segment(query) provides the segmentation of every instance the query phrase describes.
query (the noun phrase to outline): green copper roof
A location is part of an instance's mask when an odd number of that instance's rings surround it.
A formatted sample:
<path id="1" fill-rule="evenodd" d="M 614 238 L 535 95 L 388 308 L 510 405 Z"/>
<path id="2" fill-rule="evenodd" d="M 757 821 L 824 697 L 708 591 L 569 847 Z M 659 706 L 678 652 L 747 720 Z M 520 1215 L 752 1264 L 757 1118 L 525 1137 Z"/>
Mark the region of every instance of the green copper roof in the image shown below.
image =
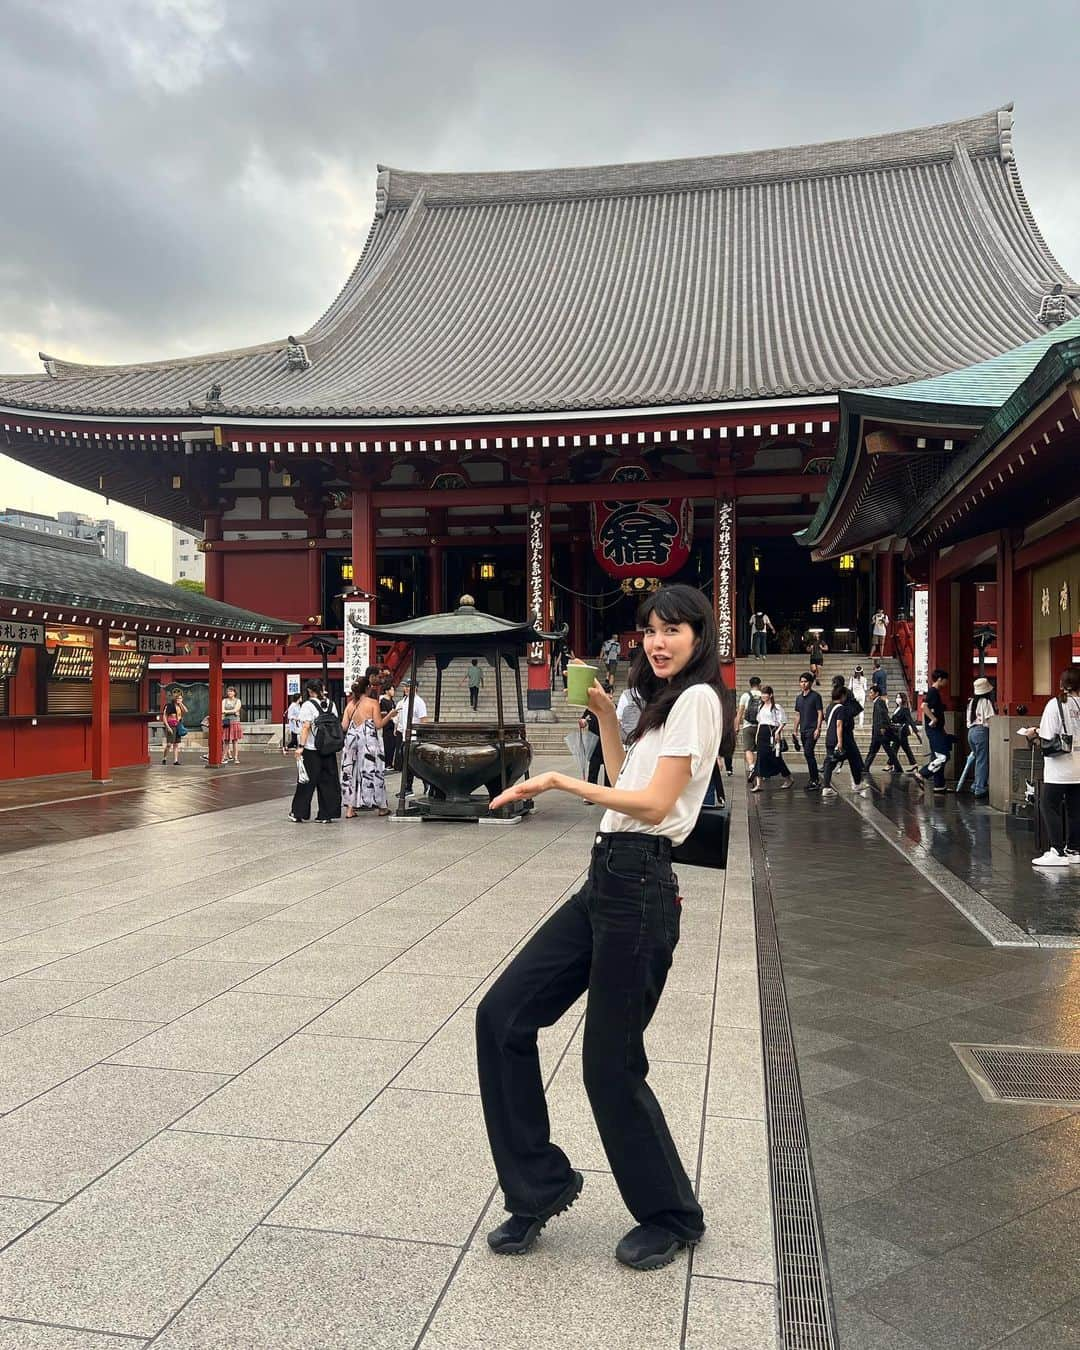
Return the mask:
<path id="1" fill-rule="evenodd" d="M 893 402 L 913 401 L 951 407 L 999 408 L 1032 371 L 1050 347 L 1080 335 L 1080 317 L 1074 317 L 1049 332 L 993 358 L 934 377 L 905 384 L 853 391 L 861 401 L 878 397 Z"/>

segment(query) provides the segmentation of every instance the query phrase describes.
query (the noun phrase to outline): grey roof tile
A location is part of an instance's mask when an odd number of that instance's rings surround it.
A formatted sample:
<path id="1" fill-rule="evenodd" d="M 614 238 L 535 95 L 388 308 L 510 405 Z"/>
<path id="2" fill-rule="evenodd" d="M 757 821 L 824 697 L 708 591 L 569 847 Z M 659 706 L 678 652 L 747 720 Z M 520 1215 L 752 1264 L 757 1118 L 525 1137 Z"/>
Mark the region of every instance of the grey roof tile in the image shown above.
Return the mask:
<path id="1" fill-rule="evenodd" d="M 284 341 L 199 358 L 113 368 L 54 364 L 55 377 L 0 377 L 0 406 L 119 415 L 185 414 L 219 383 L 222 414 L 264 417 L 422 417 L 568 411 L 762 399 L 904 383 L 992 357 L 1046 331 L 1037 318 L 1041 296 L 1062 285 L 1069 316 L 1080 312 L 1077 289 L 1048 252 L 1023 195 L 1011 150 L 1011 112 L 1002 109 L 972 119 L 890 135 L 763 152 L 641 164 L 488 174 L 426 174 L 381 170 L 376 221 L 355 272 L 322 317 L 300 337 L 312 362 L 307 370 L 288 369 Z"/>

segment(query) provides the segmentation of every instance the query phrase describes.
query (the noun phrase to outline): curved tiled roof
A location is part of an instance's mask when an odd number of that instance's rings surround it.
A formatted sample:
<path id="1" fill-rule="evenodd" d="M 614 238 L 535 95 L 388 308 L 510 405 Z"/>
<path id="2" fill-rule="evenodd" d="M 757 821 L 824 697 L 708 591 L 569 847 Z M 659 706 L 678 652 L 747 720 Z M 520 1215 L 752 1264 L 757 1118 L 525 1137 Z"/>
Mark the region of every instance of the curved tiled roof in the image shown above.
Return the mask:
<path id="1" fill-rule="evenodd" d="M 221 397 L 204 408 L 213 415 L 282 418 L 482 416 L 766 399 L 908 382 L 990 357 L 1046 332 L 1043 298 L 1059 287 L 1049 313 L 1059 319 L 1080 312 L 1078 289 L 1047 251 L 1024 198 L 1012 156 L 1010 110 L 891 135 L 770 151 L 643 164 L 488 174 L 424 174 L 381 169 L 373 229 L 354 273 L 324 315 L 304 335 L 290 365 L 284 341 L 192 359 L 108 368 L 49 363 L 52 376 L 0 378 L 0 405 L 104 415 L 187 415 L 218 384 Z"/>

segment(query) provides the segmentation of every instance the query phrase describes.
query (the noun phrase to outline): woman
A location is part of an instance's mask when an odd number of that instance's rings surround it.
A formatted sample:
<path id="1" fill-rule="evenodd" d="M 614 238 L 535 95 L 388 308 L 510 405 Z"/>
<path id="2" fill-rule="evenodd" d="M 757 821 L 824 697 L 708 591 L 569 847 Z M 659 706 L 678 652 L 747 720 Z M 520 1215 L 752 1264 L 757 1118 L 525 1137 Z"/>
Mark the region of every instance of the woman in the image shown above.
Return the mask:
<path id="1" fill-rule="evenodd" d="M 776 703 L 773 688 L 767 685 L 761 688 L 762 704 L 757 715 L 757 731 L 755 767 L 750 782 L 750 792 L 762 791 L 761 780 L 778 775 L 783 779 L 781 786 L 785 789 L 792 788 L 792 777 L 783 757 L 782 749 L 783 733 L 786 721 L 783 709 Z"/>
<path id="2" fill-rule="evenodd" d="M 183 719 L 187 710 L 181 691 L 177 690 L 168 695 L 161 710 L 160 719 L 163 724 L 165 739 L 161 763 L 166 764 L 169 746 L 173 747 L 173 765 L 179 765 L 184 732 Z"/>
<path id="3" fill-rule="evenodd" d="M 824 654 L 829 650 L 818 634 L 811 634 L 810 640 L 805 647 L 809 660 L 808 662 L 815 686 L 819 681 L 820 673 L 824 663 Z"/>
<path id="4" fill-rule="evenodd" d="M 385 719 L 382 731 L 384 759 L 384 771 L 388 772 L 396 768 L 396 745 L 397 731 L 394 717 L 386 715 L 393 713 L 397 701 L 394 687 L 389 673 L 385 672 L 380 679 L 379 708 Z"/>
<path id="5" fill-rule="evenodd" d="M 376 810 L 381 817 L 390 814 L 385 782 L 385 762 L 382 732 L 390 716 L 380 710 L 377 681 L 372 688 L 370 676 L 366 675 L 352 685 L 349 698 L 342 716 L 342 727 L 345 732 L 345 743 L 342 755 L 342 797 L 346 819 L 353 819 L 360 810 Z"/>
<path id="6" fill-rule="evenodd" d="M 859 729 L 863 729 L 864 723 L 865 707 L 868 695 L 868 682 L 861 665 L 856 665 L 850 683 L 850 693 L 858 705 L 857 721 Z"/>
<path id="7" fill-rule="evenodd" d="M 236 693 L 235 687 L 228 687 L 221 708 L 224 752 L 222 762 L 238 764 L 238 756 L 239 742 L 242 736 L 241 721 L 242 704 Z"/>
<path id="8" fill-rule="evenodd" d="M 988 679 L 980 678 L 974 682 L 973 696 L 968 702 L 965 716 L 969 750 L 968 756 L 956 786 L 956 793 L 962 791 L 970 773 L 974 773 L 973 796 L 978 800 L 989 800 L 989 722 L 996 712 L 992 699 L 993 686 Z"/>
<path id="9" fill-rule="evenodd" d="M 895 704 L 891 719 L 899 738 L 899 748 L 906 756 L 909 762 L 908 773 L 917 771 L 917 762 L 910 746 L 910 737 L 913 732 L 921 746 L 922 739 L 906 693 L 898 692 L 895 696 Z"/>
<path id="10" fill-rule="evenodd" d="M 1043 779 L 1041 793 L 1041 810 L 1050 845 L 1043 854 L 1033 859 L 1033 865 L 1042 867 L 1080 865 L 1080 668 L 1066 667 L 1059 676 L 1059 694 L 1047 703 L 1038 728 L 1023 729 L 1023 734 L 1050 742 L 1057 735 L 1071 744 L 1071 750 L 1043 756 Z"/>
<path id="11" fill-rule="evenodd" d="M 299 691 L 289 696 L 289 702 L 283 718 L 283 730 L 282 753 L 299 748 L 300 712 L 303 705 L 303 700 Z"/>
<path id="12" fill-rule="evenodd" d="M 477 1011 L 477 1048 L 480 1085 L 489 1140 L 510 1218 L 487 1236 L 497 1255 L 528 1252 L 546 1221 L 574 1203 L 584 1181 L 551 1138 L 537 1049 L 537 1028 L 552 1025 L 587 990 L 583 1061 L 585 1087 L 617 1185 L 637 1224 L 617 1245 L 617 1260 L 641 1271 L 665 1265 L 704 1234 L 703 1215 L 650 1086 L 642 1036 L 658 1004 L 679 936 L 680 900 L 670 861 L 671 847 L 685 840 L 697 819 L 721 745 L 723 722 L 716 631 L 710 601 L 694 588 L 676 583 L 646 597 L 638 614 L 645 641 L 633 658 L 629 682 L 642 699 L 642 714 L 624 750 L 614 706 L 595 680 L 588 701 L 599 722 L 609 786 L 599 786 L 554 771 L 514 785 L 493 799 L 491 809 L 557 789 L 606 808 L 593 846 L 587 882 L 536 933 L 486 994 Z"/>

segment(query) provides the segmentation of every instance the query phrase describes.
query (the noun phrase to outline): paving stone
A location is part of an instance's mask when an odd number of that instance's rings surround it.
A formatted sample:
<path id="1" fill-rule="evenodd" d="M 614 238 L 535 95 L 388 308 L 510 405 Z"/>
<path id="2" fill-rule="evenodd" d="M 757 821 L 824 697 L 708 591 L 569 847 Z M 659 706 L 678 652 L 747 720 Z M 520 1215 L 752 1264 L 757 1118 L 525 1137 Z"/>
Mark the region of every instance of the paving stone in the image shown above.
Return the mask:
<path id="1" fill-rule="evenodd" d="M 476 1059 L 475 1024 L 475 1009 L 469 1005 L 456 1012 L 407 1065 L 395 1081 L 396 1088 L 479 1095 Z M 576 1005 L 553 1027 L 539 1029 L 538 1039 L 541 1067 L 545 1082 L 549 1081 L 581 1018 L 583 1006 Z"/>
<path id="2" fill-rule="evenodd" d="M 44 1326 L 12 1321 L 0 1317 L 0 1350 L 137 1350 L 148 1343 L 144 1340 L 76 1330 L 71 1328 Z"/>
<path id="3" fill-rule="evenodd" d="M 0 981 L 40 969 L 46 979 L 50 963 L 63 957 L 66 953 L 36 946 L 28 939 L 24 939 L 24 946 L 0 946 Z M 4 928 L 0 925 L 0 943 L 5 938 Z"/>
<path id="4" fill-rule="evenodd" d="M 844 1220 L 841 1216 L 831 1213 L 824 1217 L 824 1236 L 830 1286 L 836 1300 L 841 1301 L 919 1263 L 920 1257 L 909 1250 L 871 1236 L 864 1230 Z"/>
<path id="5" fill-rule="evenodd" d="M 258 963 L 219 962 L 179 958 L 82 1000 L 72 1011 L 78 1015 L 170 1022 L 182 1016 L 228 989 L 241 983 L 262 968 Z"/>
<path id="6" fill-rule="evenodd" d="M 310 1142 L 331 1142 L 418 1051 L 416 1043 L 324 1037 L 299 1033 L 273 1050 L 176 1123 L 179 1129 Z"/>
<path id="7" fill-rule="evenodd" d="M 154 1344 L 160 1350 L 313 1350 L 317 1347 L 353 1347 L 365 1350 L 399 1350 L 414 1345 L 458 1254 L 454 1248 L 260 1226 L 241 1245 Z"/>
<path id="8" fill-rule="evenodd" d="M 7 1112 L 102 1059 L 136 1042 L 156 1028 L 157 1023 L 81 1018 L 65 1015 L 51 1015 L 0 1037 L 0 1112 Z"/>
<path id="9" fill-rule="evenodd" d="M 165 1132 L 14 1244 L 0 1264 L 0 1315 L 50 1321 L 148 1336 L 160 1328 L 315 1158 L 319 1148 L 257 1140 Z"/>
<path id="10" fill-rule="evenodd" d="M 686 1335 L 683 1344 L 684 1350 L 716 1350 L 719 1345 L 726 1350 L 779 1350 L 780 1343 L 776 1292 L 769 1286 L 694 1276 L 690 1282 Z"/>
<path id="11" fill-rule="evenodd" d="M 507 940 L 498 933 L 478 932 L 447 933 L 440 928 L 409 948 L 394 960 L 387 973 L 394 974 L 398 972 L 442 975 L 452 971 L 455 975 L 472 976 L 477 980 L 487 977 L 507 953 Z"/>
<path id="12" fill-rule="evenodd" d="M 112 1062 L 142 1066 L 230 1074 L 239 1072 L 312 1019 L 328 1006 L 327 1000 L 230 992 L 221 995 L 141 1040 L 138 1045 L 114 1056 Z"/>
<path id="13" fill-rule="evenodd" d="M 706 1063 L 709 1055 L 710 1020 L 713 1012 L 713 1001 L 710 996 L 684 993 L 665 989 L 654 1016 L 645 1033 L 645 1046 L 650 1059 Z"/>
<path id="14" fill-rule="evenodd" d="M 341 1000 L 307 1029 L 313 1034 L 356 1036 L 397 1040 L 426 1041 L 474 989 L 476 982 L 474 978 L 448 975 L 397 973 L 385 970 L 373 976 L 352 993 Z"/>
<path id="15" fill-rule="evenodd" d="M 0 1196 L 0 1249 L 5 1246 L 53 1210 L 55 1206 L 51 1203 Z"/>
<path id="16" fill-rule="evenodd" d="M 287 922 L 269 918 L 244 926 L 205 943 L 198 948 L 196 959 L 207 960 L 269 963 L 290 955 L 323 936 L 335 926 L 334 921 Z"/>
<path id="17" fill-rule="evenodd" d="M 127 979 L 180 955 L 198 944 L 196 940 L 164 933 L 155 929 L 127 935 L 90 950 L 81 950 L 48 966 L 47 978 L 58 980 L 80 980 L 108 984 Z"/>
<path id="18" fill-rule="evenodd" d="M 361 1235 L 464 1244 L 495 1182 L 479 1101 L 470 1096 L 389 1089 L 382 1093 L 273 1212 L 268 1222 L 289 1226 L 346 1231 Z M 407 1147 L 388 1149 L 387 1140 L 407 1141 Z"/>
<path id="19" fill-rule="evenodd" d="M 400 953 L 400 948 L 375 948 L 364 945 L 339 945 L 330 937 L 319 941 L 262 969 L 238 987 L 238 992 L 276 994 L 336 999 L 348 993 L 377 971 L 392 962 Z"/>
<path id="20" fill-rule="evenodd" d="M 0 983 L 0 1036 L 49 1014 L 68 1008 L 102 989 L 102 984 L 16 977 Z"/>
<path id="21" fill-rule="evenodd" d="M 487 1247 L 484 1234 L 506 1218 L 500 1196 L 491 1203 L 424 1340 L 424 1350 L 473 1350 L 489 1346 L 507 1350 L 608 1350 L 628 1342 L 641 1347 L 675 1347 L 680 1343 L 687 1271 L 685 1256 L 645 1278 L 616 1264 L 613 1255 L 614 1245 L 632 1223 L 609 1175 L 589 1174 L 581 1197 L 570 1211 L 547 1224 L 526 1261 L 496 1257 Z"/>
<path id="22" fill-rule="evenodd" d="M 82 1073 L 0 1119 L 0 1192 L 57 1201 L 66 1200 L 226 1081 L 222 1075 L 125 1068 L 101 1064 Z"/>
<path id="23" fill-rule="evenodd" d="M 771 1200 L 765 1123 L 710 1116 L 706 1118 L 699 1198 L 707 1226 L 706 1238 L 695 1252 L 694 1270 L 697 1274 L 734 1280 L 771 1283 L 775 1278 L 772 1238 Z"/>

